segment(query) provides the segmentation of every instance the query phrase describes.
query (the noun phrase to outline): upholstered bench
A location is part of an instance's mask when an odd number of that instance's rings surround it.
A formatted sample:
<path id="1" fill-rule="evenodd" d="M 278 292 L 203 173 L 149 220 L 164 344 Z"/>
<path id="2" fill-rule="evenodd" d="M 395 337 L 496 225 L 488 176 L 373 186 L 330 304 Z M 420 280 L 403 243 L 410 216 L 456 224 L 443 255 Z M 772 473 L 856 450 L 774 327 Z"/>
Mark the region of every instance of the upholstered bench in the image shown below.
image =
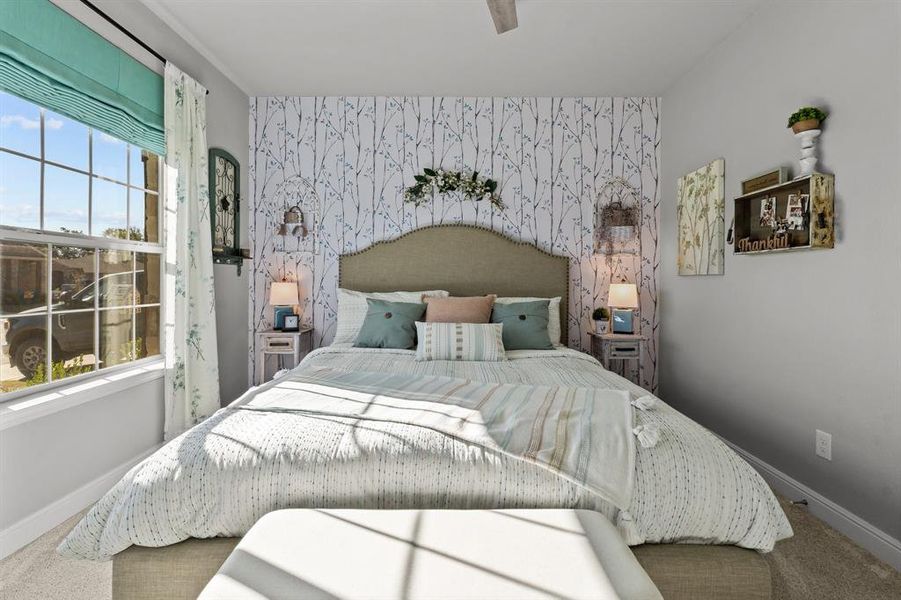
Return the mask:
<path id="1" fill-rule="evenodd" d="M 339 510 L 295 509 L 272 512 L 262 518 L 242 539 L 200 595 L 199 600 L 354 598 L 468 598 L 527 598 L 658 599 L 663 598 L 611 524 L 599 513 L 576 510 Z"/>

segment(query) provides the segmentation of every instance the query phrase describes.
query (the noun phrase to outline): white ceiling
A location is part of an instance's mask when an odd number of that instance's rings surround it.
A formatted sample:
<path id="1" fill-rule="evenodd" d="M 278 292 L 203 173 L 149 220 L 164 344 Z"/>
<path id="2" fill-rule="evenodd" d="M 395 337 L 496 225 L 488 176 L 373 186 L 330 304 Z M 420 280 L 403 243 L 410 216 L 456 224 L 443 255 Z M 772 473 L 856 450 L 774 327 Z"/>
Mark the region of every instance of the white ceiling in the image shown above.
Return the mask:
<path id="1" fill-rule="evenodd" d="M 519 28 L 497 36 L 485 0 L 141 0 L 250 96 L 265 95 L 314 95 L 593 96 L 659 95 L 755 11 L 766 0 L 517 0 Z"/>

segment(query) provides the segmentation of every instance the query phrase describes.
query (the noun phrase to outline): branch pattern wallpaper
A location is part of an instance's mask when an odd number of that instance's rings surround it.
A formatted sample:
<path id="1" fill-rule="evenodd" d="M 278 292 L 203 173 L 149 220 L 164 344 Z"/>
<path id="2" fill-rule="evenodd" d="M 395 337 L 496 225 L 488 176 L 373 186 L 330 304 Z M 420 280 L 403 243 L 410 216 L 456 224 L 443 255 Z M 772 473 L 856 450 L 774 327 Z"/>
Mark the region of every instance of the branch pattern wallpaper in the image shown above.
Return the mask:
<path id="1" fill-rule="evenodd" d="M 314 346 L 328 345 L 335 332 L 338 256 L 426 225 L 452 223 L 478 224 L 571 259 L 570 346 L 588 351 L 592 308 L 604 305 L 609 282 L 637 281 L 640 292 L 640 330 L 647 338 L 640 377 L 641 385 L 654 391 L 657 385 L 657 280 L 658 262 L 660 106 L 658 98 L 600 98 L 326 97 L 259 97 L 251 99 L 249 164 L 250 208 L 249 234 L 253 263 L 250 279 L 250 333 L 271 328 L 272 309 L 268 304 L 269 282 L 284 278 L 300 281 L 303 321 L 314 326 Z M 641 230 L 637 254 L 593 255 L 593 225 L 597 191 L 615 177 L 623 177 L 640 192 Z M 403 201 L 403 191 L 425 167 L 471 171 L 498 180 L 504 210 L 493 208 L 487 201 L 473 202 L 456 193 L 438 195 L 418 208 Z M 302 207 L 309 233 L 306 237 L 277 235 L 286 210 L 295 205 Z M 249 356 L 251 376 L 255 354 L 252 341 Z"/>

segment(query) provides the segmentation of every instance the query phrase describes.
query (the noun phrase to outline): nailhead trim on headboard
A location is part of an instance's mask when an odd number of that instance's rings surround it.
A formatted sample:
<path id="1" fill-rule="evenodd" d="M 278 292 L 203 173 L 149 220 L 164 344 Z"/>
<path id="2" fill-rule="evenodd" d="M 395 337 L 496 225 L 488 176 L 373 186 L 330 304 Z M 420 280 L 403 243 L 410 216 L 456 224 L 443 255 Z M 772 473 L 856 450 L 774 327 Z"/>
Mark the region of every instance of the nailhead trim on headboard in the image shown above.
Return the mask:
<path id="1" fill-rule="evenodd" d="M 568 334 L 570 317 L 569 310 L 570 277 L 571 261 L 569 257 L 553 254 L 529 242 L 514 239 L 507 236 L 502 233 L 486 227 L 472 224 L 451 223 L 424 226 L 404 233 L 397 237 L 376 242 L 362 249 L 340 255 L 338 263 L 338 287 L 344 287 L 342 264 L 345 258 L 364 254 L 379 246 L 391 245 L 409 236 L 425 233 L 430 230 L 445 228 L 474 230 L 491 234 L 512 245 L 526 247 L 552 258 L 565 262 L 566 266 L 561 298 L 561 305 L 564 309 L 564 319 L 561 325 L 563 343 L 567 345 L 569 341 Z"/>

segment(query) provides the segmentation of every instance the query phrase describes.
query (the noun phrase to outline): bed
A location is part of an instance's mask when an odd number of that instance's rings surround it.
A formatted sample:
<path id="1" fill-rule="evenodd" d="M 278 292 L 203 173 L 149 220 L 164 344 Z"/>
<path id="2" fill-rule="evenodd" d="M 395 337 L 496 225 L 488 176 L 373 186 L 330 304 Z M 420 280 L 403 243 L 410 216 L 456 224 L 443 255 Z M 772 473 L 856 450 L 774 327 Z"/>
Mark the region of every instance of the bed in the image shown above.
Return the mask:
<path id="1" fill-rule="evenodd" d="M 760 554 L 792 533 L 785 516 L 764 480 L 715 436 L 657 399 L 628 381 L 602 368 L 593 358 L 562 346 L 550 350 L 509 352 L 506 362 L 414 361 L 413 351 L 354 348 L 335 344 L 312 353 L 291 374 L 253 390 L 139 464 L 92 509 L 59 547 L 64 555 L 96 560 L 113 559 L 114 598 L 195 597 L 221 564 L 239 537 L 263 514 L 281 508 L 586 508 L 605 514 L 616 526 L 666 598 L 770 598 L 770 573 Z M 561 342 L 568 339 L 569 260 L 475 226 L 439 226 L 424 228 L 340 259 L 340 287 L 375 292 L 408 289 L 444 289 L 454 295 L 561 296 Z M 504 426 L 512 431 L 548 428 L 559 447 L 531 453 L 516 450 L 517 435 L 504 436 Z M 499 390 L 536 412 L 513 427 L 504 411 Z M 602 445 L 612 454 L 587 458 L 583 449 Z M 644 429 L 656 431 L 656 443 L 631 435 Z M 568 399 L 560 404 L 545 401 L 552 393 Z M 561 458 L 574 448 L 572 464 Z M 628 410 L 628 423 L 623 423 L 622 405 Z"/>

